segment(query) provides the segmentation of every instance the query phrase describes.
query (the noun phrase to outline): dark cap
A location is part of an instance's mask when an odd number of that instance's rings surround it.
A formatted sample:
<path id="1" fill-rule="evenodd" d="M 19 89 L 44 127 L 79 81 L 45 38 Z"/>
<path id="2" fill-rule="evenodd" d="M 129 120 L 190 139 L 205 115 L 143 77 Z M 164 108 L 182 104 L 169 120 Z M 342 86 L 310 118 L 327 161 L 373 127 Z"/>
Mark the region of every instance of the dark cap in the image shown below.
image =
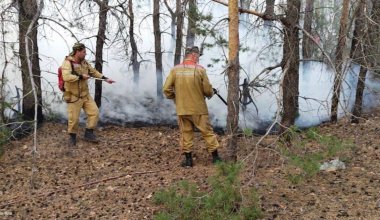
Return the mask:
<path id="1" fill-rule="evenodd" d="M 82 43 L 77 42 L 77 43 L 74 44 L 72 48 L 74 50 L 72 51 L 76 51 L 80 50 L 85 49 L 85 45 Z"/>
<path id="2" fill-rule="evenodd" d="M 72 48 L 72 53 L 71 51 L 70 55 L 74 55 L 76 51 L 78 51 L 82 50 L 86 48 L 86 46 L 82 43 L 77 42 L 77 43 L 74 44 Z"/>
<path id="3" fill-rule="evenodd" d="M 189 47 L 185 49 L 185 56 L 189 54 L 194 53 L 200 54 L 199 48 L 196 46 L 192 46 L 194 47 Z"/>

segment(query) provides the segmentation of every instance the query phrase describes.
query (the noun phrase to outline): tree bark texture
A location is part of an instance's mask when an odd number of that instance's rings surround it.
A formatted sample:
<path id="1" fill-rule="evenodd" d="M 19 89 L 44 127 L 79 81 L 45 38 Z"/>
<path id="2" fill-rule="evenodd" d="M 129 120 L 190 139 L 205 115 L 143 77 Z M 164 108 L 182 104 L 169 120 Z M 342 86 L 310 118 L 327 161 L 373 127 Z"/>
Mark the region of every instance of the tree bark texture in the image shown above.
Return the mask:
<path id="1" fill-rule="evenodd" d="M 188 24 L 186 40 L 186 47 L 190 47 L 194 46 L 195 39 L 196 33 L 196 29 L 197 13 L 197 4 L 196 0 L 189 0 L 188 11 Z"/>
<path id="2" fill-rule="evenodd" d="M 305 31 L 312 34 L 312 27 L 314 8 L 314 0 L 306 0 L 305 10 L 304 25 L 303 27 Z M 303 36 L 302 45 L 302 49 L 303 59 L 308 59 L 312 58 L 313 48 L 314 43 L 308 36 L 304 35 Z"/>
<path id="3" fill-rule="evenodd" d="M 269 18 L 273 18 L 274 14 L 274 8 L 275 0 L 266 0 L 265 3 L 266 1 L 266 6 L 264 14 L 264 17 Z M 272 26 L 273 21 L 269 19 L 270 20 L 264 19 L 264 26 Z"/>
<path id="4" fill-rule="evenodd" d="M 365 0 L 359 0 L 358 3 L 357 7 L 356 7 L 354 16 L 355 22 L 352 41 L 351 44 L 350 56 L 353 60 L 355 62 L 362 62 L 364 57 L 360 56 L 363 54 L 362 47 L 364 45 L 362 41 L 364 39 L 365 21 L 365 17 L 363 17 L 364 14 Z"/>
<path id="5" fill-rule="evenodd" d="M 160 20 L 160 0 L 154 0 L 153 11 L 153 24 L 155 44 L 155 53 L 156 71 L 157 89 L 156 91 L 158 99 L 162 99 L 163 97 L 162 89 L 163 83 L 163 78 L 162 74 L 163 70 L 162 63 L 162 58 L 161 41 Z"/>
<path id="6" fill-rule="evenodd" d="M 354 106 L 351 118 L 351 122 L 354 123 L 359 123 L 359 117 L 361 116 L 362 110 L 363 95 L 364 93 L 366 76 L 367 72 L 368 69 L 366 67 L 362 66 L 361 65 L 358 78 L 357 87 Z"/>
<path id="7" fill-rule="evenodd" d="M 371 68 L 378 74 L 380 74 L 380 22 L 380 1 L 378 0 L 372 0 L 372 5 L 371 18 L 373 22 L 369 22 L 369 28 L 368 28 L 370 32 L 369 35 L 370 42 L 369 49 L 369 57 L 371 64 Z"/>
<path id="8" fill-rule="evenodd" d="M 177 23 L 176 27 L 176 42 L 174 60 L 174 65 L 176 65 L 180 63 L 181 59 L 181 53 L 183 37 L 183 32 L 184 18 L 183 5 L 181 1 L 182 0 L 176 0 L 176 18 Z"/>
<path id="9" fill-rule="evenodd" d="M 331 111 L 331 119 L 330 117 L 331 122 L 335 123 L 337 122 L 338 114 L 338 108 L 341 89 L 341 85 L 343 80 L 344 75 L 343 71 L 343 65 L 344 61 L 343 59 L 344 51 L 346 47 L 346 37 L 348 30 L 348 26 L 349 6 L 350 0 L 344 0 L 343 3 L 342 14 L 340 20 L 340 27 L 337 47 L 336 52 L 335 69 L 336 71 L 334 79 L 333 92 L 332 96 Z"/>
<path id="10" fill-rule="evenodd" d="M 108 6 L 108 0 L 104 0 L 97 3 L 99 7 L 99 21 L 97 39 L 96 43 L 95 60 L 95 69 L 102 73 L 103 69 L 103 49 L 105 42 L 106 37 L 105 35 L 107 24 L 107 14 L 109 9 Z M 102 89 L 102 81 L 96 79 L 95 84 L 95 95 L 94 99 L 99 109 L 101 107 Z"/>
<path id="11" fill-rule="evenodd" d="M 281 20 L 284 28 L 284 33 L 283 56 L 282 67 L 284 74 L 283 78 L 282 91 L 282 100 L 283 114 L 281 120 L 281 127 L 280 132 L 282 133 L 288 128 L 294 124 L 299 108 L 299 100 L 298 102 L 299 94 L 299 55 L 300 51 L 299 44 L 299 31 L 297 27 L 299 22 L 300 10 L 300 0 L 289 0 L 287 4 L 286 14 L 285 18 Z"/>
<path id="12" fill-rule="evenodd" d="M 32 93 L 32 85 L 30 80 L 29 75 L 26 51 L 26 44 L 24 40 L 25 39 L 28 28 L 31 23 L 34 16 L 37 12 L 37 0 L 18 0 L 17 3 L 18 3 L 19 15 L 18 14 L 19 22 L 19 53 L 21 65 L 22 80 L 23 90 L 22 109 L 23 119 L 28 120 L 34 120 L 35 110 L 35 100 Z M 41 79 L 41 74 L 39 62 L 39 56 L 37 39 L 38 31 L 38 23 L 36 22 L 31 33 L 28 37 L 30 39 L 29 50 L 31 53 L 32 71 L 36 88 L 38 105 L 37 110 L 37 119 L 38 123 L 43 123 L 42 102 Z"/>
<path id="13" fill-rule="evenodd" d="M 137 86 L 139 82 L 139 76 L 140 64 L 138 61 L 138 50 L 136 42 L 134 35 L 134 16 L 132 0 L 129 0 L 128 8 L 129 14 L 129 33 L 131 48 L 132 52 L 131 57 L 131 63 L 133 70 L 133 80 L 135 85 Z"/>
<path id="14" fill-rule="evenodd" d="M 266 0 L 266 4 L 265 13 L 266 15 L 273 16 L 274 14 L 274 6 L 275 0 Z"/>
<path id="15" fill-rule="evenodd" d="M 365 87 L 365 83 L 367 71 L 368 63 L 365 57 L 367 56 L 369 50 L 366 48 L 368 36 L 366 33 L 373 30 L 366 30 L 366 20 L 365 16 L 366 0 L 359 0 L 358 5 L 355 12 L 355 27 L 353 36 L 350 56 L 353 62 L 360 65 L 360 70 L 358 78 L 357 86 L 356 91 L 355 101 L 352 113 L 351 120 L 352 123 L 358 123 L 361 115 L 362 109 L 363 95 Z"/>
<path id="16" fill-rule="evenodd" d="M 239 23 L 238 4 L 238 0 L 229 0 L 229 45 L 228 72 L 228 92 L 227 101 L 228 105 L 227 124 L 227 134 L 228 136 L 227 143 L 228 161 L 237 161 L 237 139 L 239 116 Z"/>

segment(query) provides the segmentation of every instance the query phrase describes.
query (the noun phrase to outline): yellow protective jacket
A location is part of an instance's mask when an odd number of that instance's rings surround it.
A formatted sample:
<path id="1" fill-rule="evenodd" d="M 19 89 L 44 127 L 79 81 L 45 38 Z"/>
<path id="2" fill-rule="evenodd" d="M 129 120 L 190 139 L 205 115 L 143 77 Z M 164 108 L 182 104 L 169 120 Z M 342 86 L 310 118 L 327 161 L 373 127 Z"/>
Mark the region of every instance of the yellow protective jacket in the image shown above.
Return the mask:
<path id="1" fill-rule="evenodd" d="M 208 114 L 208 111 L 205 99 L 205 97 L 213 97 L 213 90 L 208 78 L 206 74 L 206 70 L 201 66 L 193 62 L 189 62 L 185 60 L 184 62 L 172 68 L 166 80 L 163 88 L 163 92 L 168 99 L 174 99 L 176 106 L 177 115 L 199 115 Z"/>
<path id="2" fill-rule="evenodd" d="M 80 75 L 87 74 L 93 77 L 97 78 L 101 78 L 104 76 L 94 68 L 84 59 L 80 64 L 74 61 L 73 57 L 67 56 L 62 65 L 62 76 L 65 83 L 64 86 L 65 90 L 64 95 L 64 99 L 68 102 L 77 100 L 79 98 L 86 97 L 89 93 L 88 83 L 86 79 L 81 79 Z M 72 60 L 75 73 L 72 71 L 72 67 L 71 62 Z"/>

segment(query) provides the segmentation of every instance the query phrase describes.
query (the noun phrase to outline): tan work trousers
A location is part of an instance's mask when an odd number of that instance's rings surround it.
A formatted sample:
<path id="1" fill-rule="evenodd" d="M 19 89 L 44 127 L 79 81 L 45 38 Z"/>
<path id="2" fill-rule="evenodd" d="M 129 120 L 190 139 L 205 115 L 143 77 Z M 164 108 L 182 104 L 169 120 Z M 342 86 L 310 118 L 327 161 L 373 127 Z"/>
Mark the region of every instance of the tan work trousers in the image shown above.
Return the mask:
<path id="1" fill-rule="evenodd" d="M 91 96 L 87 95 L 86 97 L 80 98 L 76 101 L 72 103 L 66 103 L 68 104 L 67 108 L 68 116 L 68 132 L 71 133 L 77 133 L 78 129 L 80 113 L 82 107 L 87 116 L 87 119 L 86 128 L 90 129 L 94 129 L 96 126 L 99 119 L 99 110 L 95 102 Z"/>
<path id="2" fill-rule="evenodd" d="M 180 142 L 182 153 L 189 153 L 192 151 L 193 143 L 194 136 L 193 125 L 200 131 L 207 145 L 207 149 L 209 153 L 215 151 L 219 146 L 216 136 L 213 131 L 213 129 L 209 121 L 208 115 L 179 115 L 178 118 L 179 127 L 181 134 L 180 138 Z"/>

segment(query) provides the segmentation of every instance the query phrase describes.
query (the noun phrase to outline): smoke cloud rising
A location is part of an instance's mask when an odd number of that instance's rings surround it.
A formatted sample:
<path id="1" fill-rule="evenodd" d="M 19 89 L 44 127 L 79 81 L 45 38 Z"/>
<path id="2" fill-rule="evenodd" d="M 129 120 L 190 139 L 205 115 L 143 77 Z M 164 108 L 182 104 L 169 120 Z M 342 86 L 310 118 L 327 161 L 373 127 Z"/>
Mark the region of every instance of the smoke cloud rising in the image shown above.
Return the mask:
<path id="1" fill-rule="evenodd" d="M 133 74 L 128 60 L 120 60 L 120 48 L 105 48 L 103 73 L 117 82 L 111 85 L 103 82 L 103 93 L 102 106 L 100 110 L 102 121 L 124 124 L 138 122 L 144 122 L 150 124 L 176 124 L 175 106 L 172 100 L 158 100 L 156 93 L 156 75 L 153 52 L 153 29 L 150 21 L 145 20 L 140 26 L 138 45 L 140 52 L 147 61 L 141 64 L 139 85 L 133 85 Z M 300 63 L 300 114 L 296 122 L 299 127 L 313 126 L 329 119 L 330 106 L 334 71 L 324 63 L 308 61 Z M 266 67 L 277 65 L 282 60 L 282 47 L 280 31 L 275 28 L 269 28 L 268 26 L 248 27 L 242 22 L 240 29 L 241 44 L 247 47 L 239 55 L 241 67 L 240 75 L 242 85 L 244 78 L 252 80 Z M 61 64 L 75 42 L 66 32 L 67 38 L 62 38 L 52 31 L 48 33 L 50 39 L 41 39 L 39 46 L 43 82 L 44 100 L 48 111 L 66 119 L 66 105 L 62 100 L 57 84 L 57 69 Z M 258 114 L 253 104 L 248 105 L 246 111 L 240 113 L 240 126 L 256 129 L 265 129 L 274 119 L 278 107 L 277 100 L 279 92 L 278 83 L 274 85 L 256 90 L 252 90 L 251 94 L 258 109 Z M 227 99 L 226 57 L 228 53 L 228 48 L 216 44 L 212 38 L 197 37 L 195 43 L 200 46 L 202 42 L 215 45 L 211 48 L 206 48 L 200 62 L 206 69 L 213 87 L 218 89 L 221 96 Z M 340 116 L 351 110 L 356 87 L 358 67 L 354 66 L 348 69 L 342 91 L 340 111 Z M 214 126 L 225 127 L 228 107 L 215 95 L 213 99 L 207 100 L 211 120 Z M 380 105 L 377 95 L 379 82 L 374 75 L 370 73 L 367 78 L 367 87 L 364 96 L 364 111 Z M 162 47 L 165 52 L 163 56 L 164 73 L 164 80 L 173 64 L 171 50 L 173 44 L 171 36 L 163 35 Z M 215 20 L 226 17 L 227 9 L 223 6 L 215 4 L 207 4 L 203 10 L 206 14 L 207 10 L 214 12 Z M 261 79 L 270 80 L 274 82 L 279 80 L 281 76 L 281 69 L 275 69 L 271 73 L 262 75 Z M 12 84 L 21 86 L 21 74 L 10 71 L 7 76 Z M 220 36 L 228 39 L 227 24 L 222 22 L 218 28 Z M 152 12 L 149 4 L 138 9 L 141 19 Z M 83 42 L 94 52 L 95 39 L 90 39 Z M 78 36 L 85 38 L 96 33 L 79 33 Z M 89 80 L 91 92 L 94 93 L 94 80 Z M 10 97 L 15 95 L 14 87 L 9 86 Z M 87 59 L 91 61 L 95 60 L 93 54 L 88 53 Z M 164 22 L 162 29 L 169 28 L 170 22 Z M 214 62 L 216 57 L 221 61 Z"/>

